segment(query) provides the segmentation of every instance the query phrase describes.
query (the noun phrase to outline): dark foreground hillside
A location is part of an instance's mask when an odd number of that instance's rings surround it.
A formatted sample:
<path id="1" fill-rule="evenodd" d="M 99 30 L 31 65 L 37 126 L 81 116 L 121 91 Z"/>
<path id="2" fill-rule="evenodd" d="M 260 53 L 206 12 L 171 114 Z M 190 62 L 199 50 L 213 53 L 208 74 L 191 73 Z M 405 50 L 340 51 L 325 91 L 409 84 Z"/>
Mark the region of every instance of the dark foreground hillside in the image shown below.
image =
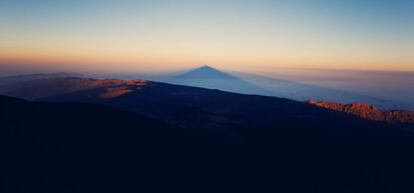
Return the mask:
<path id="1" fill-rule="evenodd" d="M 151 118 L 117 110 L 105 106 L 88 104 L 64 103 L 57 104 L 28 102 L 8 97 L 0 97 L 1 147 L 3 158 L 1 177 L 1 192 L 147 192 L 183 190 L 194 192 L 234 192 L 242 190 L 252 192 L 278 191 L 291 192 L 413 192 L 414 168 L 411 154 L 413 147 L 413 137 L 408 133 L 401 135 L 348 135 L 340 136 L 327 133 L 315 135 L 306 135 L 296 133 L 307 129 L 291 127 L 284 125 L 269 130 L 268 126 L 260 125 L 240 128 L 237 139 L 202 135 Z M 294 133 L 280 131 L 296 128 Z M 371 123 L 355 121 L 363 124 L 368 127 Z M 361 126 L 349 124 L 349 127 L 362 128 Z M 292 124 L 300 126 L 305 124 Z"/>
<path id="2" fill-rule="evenodd" d="M 13 98 L 5 97 L 0 97 L 0 134 L 2 161 L 0 192 L 111 192 L 135 190 L 154 185 L 161 181 L 166 182 L 174 180 L 174 176 L 167 177 L 170 169 L 178 174 L 184 171 L 174 167 L 191 166 L 191 155 L 185 155 L 197 151 L 201 151 L 208 141 L 196 135 L 185 133 L 180 129 L 158 121 L 99 105 L 75 104 L 53 104 L 28 102 Z"/>

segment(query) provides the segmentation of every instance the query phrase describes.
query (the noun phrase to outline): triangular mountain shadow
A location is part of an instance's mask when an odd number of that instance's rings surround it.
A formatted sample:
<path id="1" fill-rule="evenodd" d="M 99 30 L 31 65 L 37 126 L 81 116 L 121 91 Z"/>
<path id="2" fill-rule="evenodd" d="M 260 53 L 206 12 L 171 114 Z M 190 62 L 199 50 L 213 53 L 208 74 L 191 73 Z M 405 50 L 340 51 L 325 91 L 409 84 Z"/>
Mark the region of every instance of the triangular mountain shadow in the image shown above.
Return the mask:
<path id="1" fill-rule="evenodd" d="M 313 100 L 319 100 L 343 103 L 365 103 L 372 104 L 383 110 L 398 109 L 408 106 L 405 104 L 399 104 L 385 100 L 346 91 L 334 89 L 325 88 L 307 84 L 289 81 L 274 78 L 270 78 L 252 74 L 240 73 L 235 72 L 229 73 L 224 72 L 206 65 L 175 76 L 163 81 L 169 83 L 188 86 L 192 86 L 213 89 L 217 89 L 225 91 L 247 94 L 271 96 L 274 96 L 302 101 Z"/>
<path id="2" fill-rule="evenodd" d="M 204 66 L 194 69 L 174 77 L 174 79 L 178 79 L 195 78 L 216 79 L 214 78 L 227 79 L 237 79 L 237 78 L 231 75 L 214 68 L 207 65 L 204 65 Z"/>
<path id="3" fill-rule="evenodd" d="M 243 80 L 237 77 L 227 73 L 214 68 L 207 65 L 194 69 L 166 80 L 167 83 L 189 86 L 200 87 L 205 88 L 214 89 L 245 94 L 266 95 L 272 95 L 273 92 L 260 87 Z"/>

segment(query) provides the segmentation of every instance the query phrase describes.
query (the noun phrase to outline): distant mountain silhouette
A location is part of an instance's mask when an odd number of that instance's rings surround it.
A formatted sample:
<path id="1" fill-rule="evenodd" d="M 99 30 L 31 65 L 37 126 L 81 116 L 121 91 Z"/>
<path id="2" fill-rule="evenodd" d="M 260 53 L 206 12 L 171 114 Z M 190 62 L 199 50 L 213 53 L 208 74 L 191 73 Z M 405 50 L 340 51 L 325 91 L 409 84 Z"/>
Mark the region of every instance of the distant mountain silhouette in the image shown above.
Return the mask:
<path id="1" fill-rule="evenodd" d="M 0 85 L 5 84 L 15 83 L 20 82 L 24 82 L 42 79 L 56 78 L 71 77 L 82 77 L 82 75 L 81 74 L 71 73 L 57 72 L 59 73 L 42 73 L 34 74 L 18 75 L 12 76 L 0 77 Z"/>
<path id="2" fill-rule="evenodd" d="M 335 103 L 323 101 L 319 102 L 311 100 L 307 103 L 314 105 L 343 112 L 361 117 L 372 120 L 379 121 L 383 121 L 391 123 L 414 123 L 414 112 L 405 110 L 400 110 L 386 111 L 384 112 L 372 105 L 366 104 L 345 104 Z"/>
<path id="3" fill-rule="evenodd" d="M 141 80 L 134 80 L 126 81 L 114 79 L 105 79 L 97 80 L 99 79 L 82 78 L 71 77 L 67 78 L 53 78 L 34 80 L 30 81 L 26 81 L 19 83 L 7 85 L 7 89 L 0 90 L 1 94 L 30 100 L 42 98 L 57 95 L 85 90 L 89 89 L 105 87 L 117 87 L 105 93 L 106 97 L 111 97 L 122 94 L 129 91 L 124 87 L 127 86 L 133 85 L 137 87 L 145 86 L 147 81 Z"/>
<path id="4" fill-rule="evenodd" d="M 211 67 L 207 65 L 194 69 L 190 71 L 173 77 L 166 80 L 167 83 L 177 84 L 180 85 L 200 87 L 204 88 L 217 89 L 225 91 L 247 94 L 264 95 L 271 95 L 272 92 L 250 83 L 239 78 Z"/>
<path id="5" fill-rule="evenodd" d="M 54 82 L 49 79 L 63 78 L 74 77 L 81 77 L 83 76 L 79 74 L 69 73 L 41 73 L 37 74 L 33 74 L 19 75 L 3 77 L 0 78 L 0 94 L 5 95 L 9 95 L 13 96 L 13 94 L 9 94 L 7 93 L 12 93 L 16 90 L 21 89 L 27 89 L 36 85 L 32 85 L 35 84 L 39 82 L 45 82 L 52 83 Z M 35 91 L 31 91 L 34 97 L 40 92 L 48 92 L 46 91 L 41 91 L 33 90 Z M 33 98 L 29 98 L 29 97 L 25 95 L 27 99 L 35 99 Z"/>

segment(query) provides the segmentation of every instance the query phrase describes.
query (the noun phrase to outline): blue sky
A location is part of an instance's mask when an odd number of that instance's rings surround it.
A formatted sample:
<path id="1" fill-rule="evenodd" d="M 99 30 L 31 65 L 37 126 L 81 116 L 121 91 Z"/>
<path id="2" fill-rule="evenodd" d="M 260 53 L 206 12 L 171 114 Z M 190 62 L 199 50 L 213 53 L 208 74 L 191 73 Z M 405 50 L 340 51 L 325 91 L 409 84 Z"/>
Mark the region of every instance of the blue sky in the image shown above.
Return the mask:
<path id="1" fill-rule="evenodd" d="M 187 0 L 165 1 L 69 0 L 65 1 L 47 0 L 28 1 L 18 0 L 1 0 L 0 5 L 0 42 L 0 61 L 18 63 L 49 64 L 76 67 L 84 69 L 104 69 L 141 70 L 151 68 L 181 68 L 206 63 L 225 68 L 241 68 L 245 69 L 267 67 L 318 68 L 405 71 L 414 71 L 414 41 L 414 1 L 404 0 L 319 0 L 276 1 L 266 0 L 191 1 Z"/>

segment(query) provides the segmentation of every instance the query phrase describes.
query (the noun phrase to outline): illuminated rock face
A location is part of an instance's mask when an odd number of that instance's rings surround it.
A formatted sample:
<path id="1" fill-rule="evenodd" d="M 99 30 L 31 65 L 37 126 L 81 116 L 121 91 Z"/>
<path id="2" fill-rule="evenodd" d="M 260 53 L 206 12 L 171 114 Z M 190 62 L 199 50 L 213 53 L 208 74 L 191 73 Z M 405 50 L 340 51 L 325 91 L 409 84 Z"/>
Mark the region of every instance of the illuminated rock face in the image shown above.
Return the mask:
<path id="1" fill-rule="evenodd" d="M 317 106 L 330 109 L 355 115 L 364 118 L 371 120 L 380 121 L 385 121 L 391 123 L 414 123 L 414 112 L 411 111 L 401 110 L 386 111 L 384 112 L 372 105 L 366 104 L 345 104 L 337 103 L 322 101 L 318 102 L 318 101 L 311 100 L 307 103 Z"/>

